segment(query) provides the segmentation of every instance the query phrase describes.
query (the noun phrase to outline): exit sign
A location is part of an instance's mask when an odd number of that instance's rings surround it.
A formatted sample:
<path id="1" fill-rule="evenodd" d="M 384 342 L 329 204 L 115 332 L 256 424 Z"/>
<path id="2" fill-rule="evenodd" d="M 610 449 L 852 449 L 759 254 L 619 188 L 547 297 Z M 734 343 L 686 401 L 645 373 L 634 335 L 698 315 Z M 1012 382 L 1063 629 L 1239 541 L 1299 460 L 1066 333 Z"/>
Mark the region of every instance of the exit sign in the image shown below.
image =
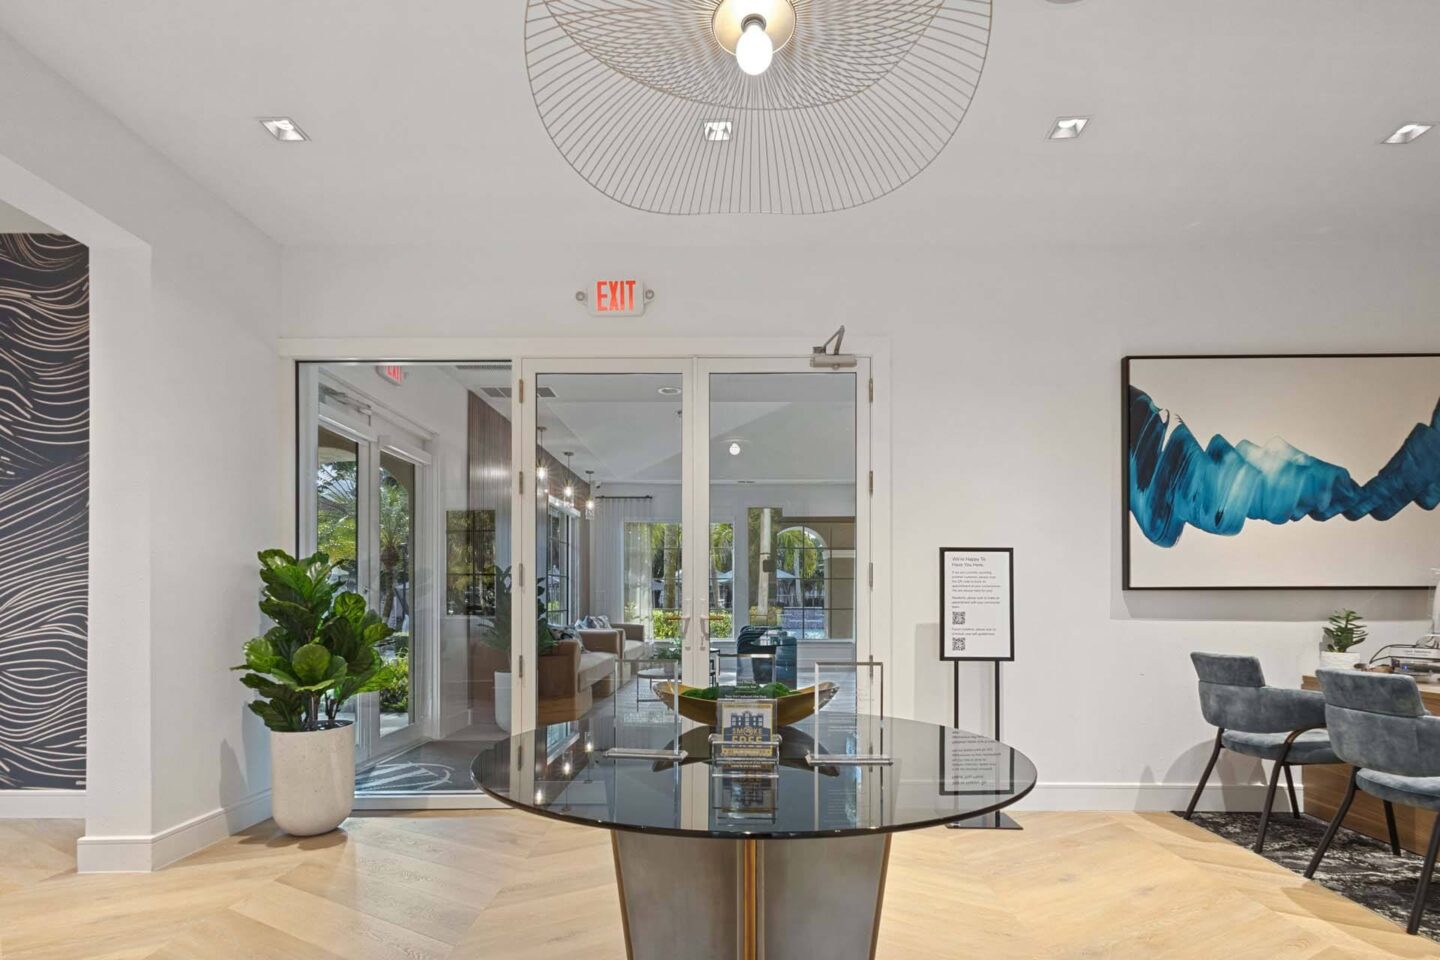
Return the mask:
<path id="1" fill-rule="evenodd" d="M 622 317 L 642 315 L 650 295 L 642 282 L 636 279 L 602 279 L 596 281 L 585 298 L 593 315 Z"/>
<path id="2" fill-rule="evenodd" d="M 405 377 L 405 371 L 403 366 L 399 365 L 377 365 L 375 369 L 378 375 L 383 379 L 395 385 L 403 385 Z"/>

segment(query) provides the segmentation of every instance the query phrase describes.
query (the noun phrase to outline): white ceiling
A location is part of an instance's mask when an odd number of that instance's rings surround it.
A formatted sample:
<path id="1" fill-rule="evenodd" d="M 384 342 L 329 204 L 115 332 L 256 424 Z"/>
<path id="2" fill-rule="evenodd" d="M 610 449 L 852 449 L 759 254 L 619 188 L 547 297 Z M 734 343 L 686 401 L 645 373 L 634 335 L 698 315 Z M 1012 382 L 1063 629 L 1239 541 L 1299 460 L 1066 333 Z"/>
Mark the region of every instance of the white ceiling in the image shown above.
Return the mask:
<path id="1" fill-rule="evenodd" d="M 710 482 L 833 483 L 854 481 L 855 383 L 853 374 L 719 374 L 712 376 L 710 408 Z M 679 484 L 682 479 L 681 449 L 683 397 L 664 397 L 657 390 L 681 384 L 679 375 L 615 374 L 545 374 L 537 377 L 536 388 L 550 388 L 556 395 L 538 399 L 535 413 L 544 430 L 543 447 L 563 463 L 570 451 L 572 468 L 579 476 L 592 469 L 600 482 Z M 732 441 L 741 444 L 738 456 L 727 452 Z"/>
<path id="2" fill-rule="evenodd" d="M 1281 242 L 1340 234 L 1430 242 L 1440 239 L 1440 131 L 1406 147 L 1380 147 L 1379 140 L 1404 121 L 1440 119 L 1440 4 L 1430 0 L 1085 0 L 1065 5 L 1038 0 L 997 0 L 989 60 L 971 113 L 939 160 L 901 191 L 856 211 L 816 218 L 662 217 L 629 211 L 596 193 L 565 165 L 537 120 L 525 76 L 522 0 L 433 0 L 420 4 L 379 0 L 0 0 L 0 26 L 266 232 L 283 243 L 453 242 L 500 237 L 533 225 L 591 243 L 656 240 L 688 245 L 1025 242 L 1144 243 L 1248 237 Z M 291 114 L 315 139 L 302 145 L 273 143 L 252 118 Z M 1043 136 L 1056 115 L 1094 116 L 1081 141 L 1050 143 Z"/>

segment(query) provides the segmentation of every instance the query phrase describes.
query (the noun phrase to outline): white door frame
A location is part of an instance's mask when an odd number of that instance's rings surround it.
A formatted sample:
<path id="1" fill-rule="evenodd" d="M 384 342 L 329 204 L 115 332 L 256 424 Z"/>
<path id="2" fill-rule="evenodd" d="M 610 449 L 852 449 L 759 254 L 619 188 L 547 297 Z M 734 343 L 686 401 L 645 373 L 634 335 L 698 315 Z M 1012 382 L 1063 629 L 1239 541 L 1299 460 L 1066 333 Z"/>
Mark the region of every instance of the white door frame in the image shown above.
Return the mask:
<path id="1" fill-rule="evenodd" d="M 698 442 L 692 442 L 691 468 L 695 477 L 694 492 L 689 498 L 693 511 L 687 518 L 687 530 L 701 530 L 707 535 L 700 541 L 707 545 L 710 520 L 710 383 L 712 373 L 803 373 L 819 375 L 853 375 L 855 382 L 856 457 L 855 490 L 856 559 L 855 608 L 856 660 L 865 660 L 872 656 L 888 665 L 890 656 L 889 629 L 880 631 L 883 636 L 877 642 L 872 623 L 875 560 L 873 526 L 875 485 L 870 482 L 872 467 L 872 374 L 870 357 L 859 357 L 856 367 L 830 371 L 813 368 L 807 358 L 770 357 L 698 357 L 696 361 L 695 386 L 686 392 L 694 401 L 686 406 L 688 430 Z M 692 661 L 687 652 L 686 675 L 705 676 L 708 671 L 708 551 L 697 549 L 698 557 L 685 557 L 686 569 L 704 570 L 707 589 L 694 591 L 694 607 L 688 611 L 703 633 Z M 882 674 L 889 685 L 891 670 Z M 733 568 L 739 571 L 741 560 L 737 558 Z"/>

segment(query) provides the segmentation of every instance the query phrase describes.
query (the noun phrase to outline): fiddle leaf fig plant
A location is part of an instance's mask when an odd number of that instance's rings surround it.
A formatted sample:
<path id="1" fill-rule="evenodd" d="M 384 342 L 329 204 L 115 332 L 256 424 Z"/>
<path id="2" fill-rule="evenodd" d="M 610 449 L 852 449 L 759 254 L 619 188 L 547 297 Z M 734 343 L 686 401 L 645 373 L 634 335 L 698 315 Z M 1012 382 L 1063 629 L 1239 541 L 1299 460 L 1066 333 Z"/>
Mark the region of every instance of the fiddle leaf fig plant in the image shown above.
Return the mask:
<path id="1" fill-rule="evenodd" d="M 266 550 L 258 555 L 263 592 L 259 608 L 274 625 L 263 635 L 245 643 L 245 663 L 232 669 L 246 672 L 240 682 L 261 695 L 248 706 L 272 730 L 284 732 L 316 731 L 334 726 L 339 709 L 355 695 L 380 688 L 384 663 L 377 647 L 394 633 L 357 593 L 340 592 L 331 575 L 336 566 L 323 552 L 298 560 L 282 550 Z"/>

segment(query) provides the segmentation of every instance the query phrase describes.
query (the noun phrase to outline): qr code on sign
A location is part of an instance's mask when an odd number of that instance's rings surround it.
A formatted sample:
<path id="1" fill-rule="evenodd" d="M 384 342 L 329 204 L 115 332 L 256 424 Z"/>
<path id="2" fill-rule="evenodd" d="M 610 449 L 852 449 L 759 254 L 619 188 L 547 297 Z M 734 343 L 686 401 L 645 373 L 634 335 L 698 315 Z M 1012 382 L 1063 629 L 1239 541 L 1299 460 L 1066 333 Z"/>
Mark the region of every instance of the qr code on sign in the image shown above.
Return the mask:
<path id="1" fill-rule="evenodd" d="M 952 611 L 952 617 L 951 622 L 952 626 L 962 626 L 966 625 L 966 611 Z"/>

